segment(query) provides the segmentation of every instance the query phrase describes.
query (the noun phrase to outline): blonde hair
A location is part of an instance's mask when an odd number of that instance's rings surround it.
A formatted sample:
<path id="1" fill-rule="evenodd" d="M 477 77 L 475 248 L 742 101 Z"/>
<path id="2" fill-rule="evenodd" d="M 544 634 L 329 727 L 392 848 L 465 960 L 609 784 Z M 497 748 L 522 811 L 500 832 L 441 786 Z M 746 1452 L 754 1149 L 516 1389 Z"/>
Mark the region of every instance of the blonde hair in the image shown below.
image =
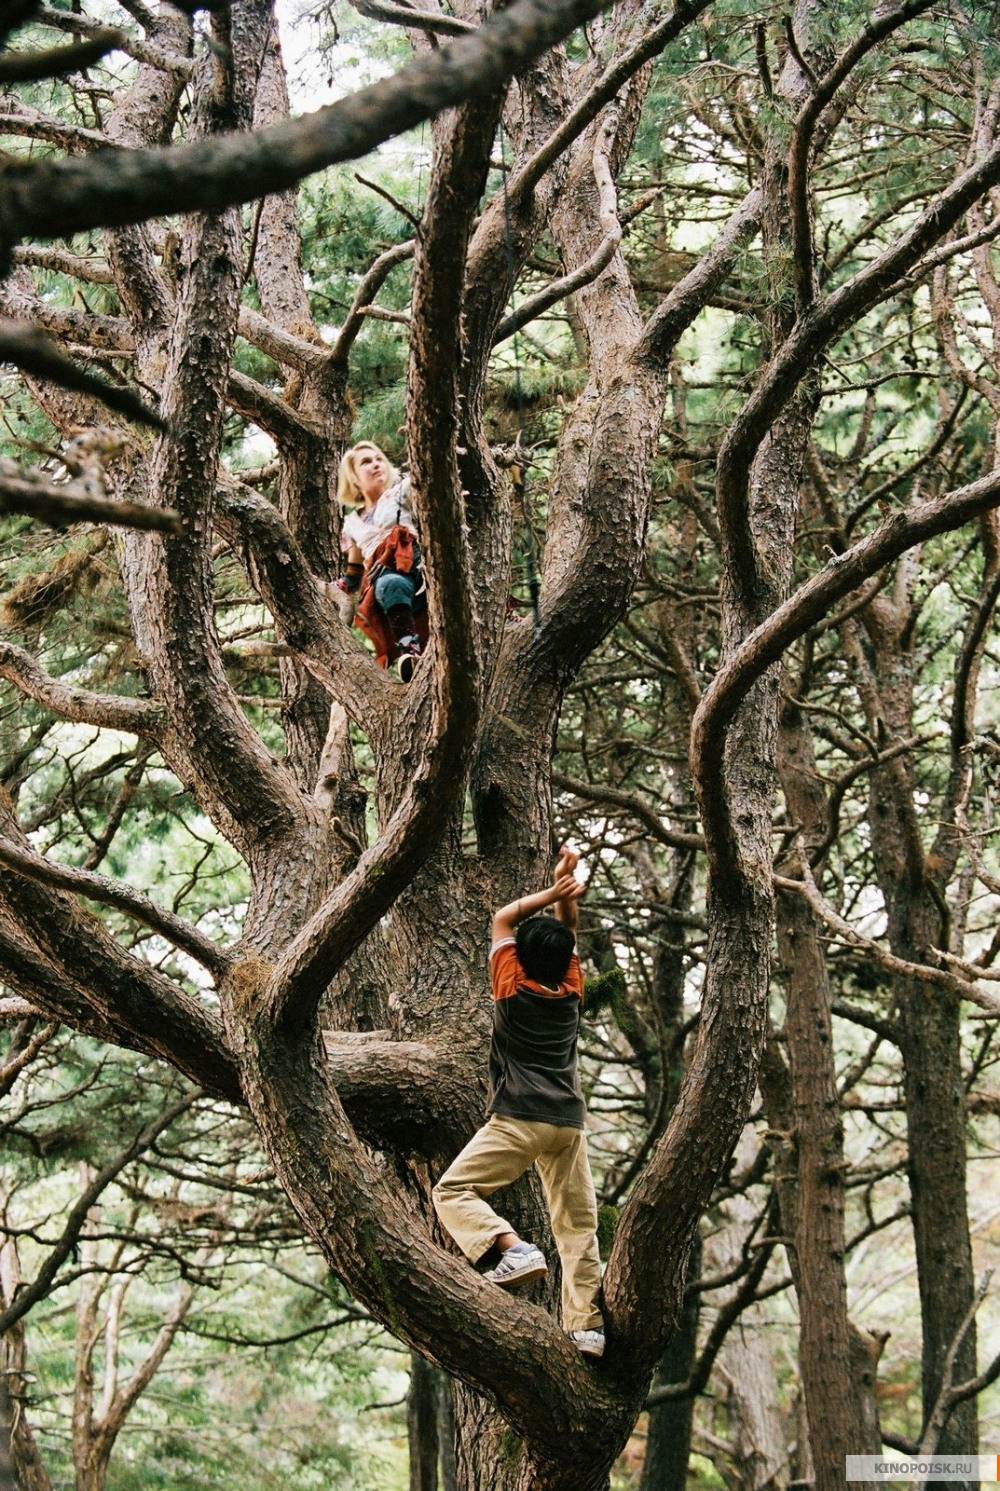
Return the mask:
<path id="1" fill-rule="evenodd" d="M 376 443 L 372 441 L 362 440 L 347 450 L 340 463 L 338 471 L 337 500 L 342 508 L 352 509 L 362 504 L 363 500 L 354 466 L 354 459 L 357 453 L 366 449 L 375 450 L 386 459 L 389 469 L 389 479 L 386 491 L 400 480 L 399 473 Z"/>

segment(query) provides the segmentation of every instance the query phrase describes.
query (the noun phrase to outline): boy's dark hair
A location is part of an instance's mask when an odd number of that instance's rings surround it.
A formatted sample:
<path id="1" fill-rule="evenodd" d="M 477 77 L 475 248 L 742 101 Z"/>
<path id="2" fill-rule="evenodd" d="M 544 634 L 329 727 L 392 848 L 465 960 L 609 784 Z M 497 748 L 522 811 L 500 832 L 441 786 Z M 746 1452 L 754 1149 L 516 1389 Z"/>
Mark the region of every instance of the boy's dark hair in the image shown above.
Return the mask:
<path id="1" fill-rule="evenodd" d="M 550 916 L 535 916 L 518 923 L 515 934 L 515 942 L 517 957 L 527 977 L 550 988 L 557 988 L 565 978 L 575 946 L 575 934 L 562 922 Z"/>

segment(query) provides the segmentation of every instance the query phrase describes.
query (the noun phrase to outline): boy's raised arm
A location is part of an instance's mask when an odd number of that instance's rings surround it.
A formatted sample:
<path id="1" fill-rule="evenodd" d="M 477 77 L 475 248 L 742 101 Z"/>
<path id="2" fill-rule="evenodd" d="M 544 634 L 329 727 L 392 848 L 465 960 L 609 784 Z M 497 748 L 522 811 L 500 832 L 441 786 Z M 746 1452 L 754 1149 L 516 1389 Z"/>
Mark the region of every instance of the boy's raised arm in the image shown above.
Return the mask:
<path id="1" fill-rule="evenodd" d="M 586 887 L 576 881 L 575 872 L 579 862 L 579 856 L 565 844 L 560 851 L 560 858 L 554 871 L 554 887 L 565 882 L 567 876 L 571 882 L 571 887 L 568 893 L 561 893 L 555 903 L 555 916 L 575 934 L 578 926 L 578 902 Z"/>
<path id="2" fill-rule="evenodd" d="M 578 921 L 576 902 L 583 893 L 584 887 L 575 880 L 574 871 L 578 862 L 578 856 L 564 846 L 554 872 L 553 884 L 540 891 L 523 897 L 497 910 L 493 917 L 491 939 L 493 944 L 513 937 L 518 923 L 549 905 L 555 904 L 556 916 L 574 932 Z"/>

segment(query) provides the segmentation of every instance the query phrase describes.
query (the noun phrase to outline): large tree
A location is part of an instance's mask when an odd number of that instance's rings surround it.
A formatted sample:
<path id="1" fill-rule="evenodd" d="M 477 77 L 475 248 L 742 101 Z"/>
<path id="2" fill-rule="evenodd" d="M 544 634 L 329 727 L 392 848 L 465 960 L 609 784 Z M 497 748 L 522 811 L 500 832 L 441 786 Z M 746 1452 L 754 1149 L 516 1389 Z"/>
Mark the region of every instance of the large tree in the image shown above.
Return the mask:
<path id="1" fill-rule="evenodd" d="M 840 1484 L 843 1452 L 873 1442 L 869 1400 L 852 1390 L 827 998 L 809 964 L 823 903 L 812 874 L 826 853 L 821 806 L 795 785 L 795 719 L 782 711 L 782 655 L 843 615 L 862 699 L 874 748 L 871 848 L 889 916 L 910 1121 L 919 1124 L 939 1077 L 955 1096 L 931 1166 L 950 1165 L 948 1278 L 931 1257 L 943 1224 L 919 1157 L 912 1162 L 929 1421 L 973 1298 L 958 1133 L 956 1002 L 975 975 L 930 969 L 956 849 L 972 704 L 959 716 L 943 841 L 924 849 L 894 748 L 912 727 L 904 682 L 907 594 L 898 587 L 892 615 L 876 589 L 906 554 L 1000 505 L 1000 475 L 968 451 L 878 523 L 837 520 L 817 441 L 839 457 L 843 426 L 858 425 L 857 451 L 879 410 L 835 403 L 855 361 L 877 362 L 886 324 L 939 269 L 990 242 L 1000 161 L 990 57 L 969 23 L 923 0 L 838 11 L 800 0 L 793 16 L 692 0 L 669 12 L 523 1 L 494 17 L 376 5 L 380 18 L 406 25 L 418 58 L 388 81 L 305 120 L 291 121 L 271 6 L 252 0 L 213 10 L 206 27 L 179 8 L 128 3 L 129 31 L 109 40 L 77 13 L 34 11 L 27 18 L 75 33 L 63 69 L 89 64 L 113 43 L 134 63 L 97 88 L 69 74 L 73 106 L 11 100 L 2 128 L 55 149 L 3 162 L 3 229 L 9 247 L 3 346 L 67 448 L 78 515 L 125 520 L 101 558 L 120 586 L 135 673 L 110 688 L 106 654 L 46 669 L 47 623 L 23 608 L 34 648 L 3 642 L 0 672 L 27 699 L 59 719 L 117 734 L 168 770 L 245 865 L 250 888 L 239 936 L 216 937 L 91 868 L 64 869 L 32 848 L 12 797 L 0 841 L 0 969 L 25 1006 L 102 1040 L 143 1051 L 246 1109 L 301 1223 L 356 1298 L 404 1342 L 454 1375 L 458 1484 L 548 1490 L 604 1486 L 679 1321 L 695 1229 L 749 1116 L 767 1035 L 779 723 L 790 875 L 782 924 L 796 1174 L 778 1193 L 803 1307 L 803 1375 L 818 1482 Z M 678 763 L 670 805 L 652 816 L 672 849 L 705 855 L 705 950 L 697 1034 L 673 1079 L 624 1198 L 604 1281 L 610 1345 L 599 1369 L 582 1362 L 549 1312 L 496 1292 L 444 1244 L 428 1209 L 428 1183 L 481 1117 L 489 1018 L 482 959 L 490 909 L 548 877 L 553 846 L 552 755 L 567 689 L 634 599 L 655 497 L 695 511 L 713 544 L 718 622 L 695 670 L 684 629 L 662 619 L 682 740 L 690 735 L 690 776 Z M 406 435 L 424 553 L 432 647 L 408 690 L 375 666 L 330 600 L 338 553 L 337 462 L 350 438 L 360 332 L 388 275 L 411 254 Z M 291 190 L 301 177 L 432 116 L 432 159 L 415 238 L 375 253 L 336 334 L 319 322 Z M 553 427 L 538 619 L 511 617 L 517 452 L 490 446 L 487 423 L 494 349 L 573 295 L 568 322 L 579 367 Z M 266 610 L 282 729 L 248 709 L 228 668 L 220 619 L 234 574 Z M 728 388 L 702 449 L 686 448 L 682 337 L 706 312 L 734 317 Z M 649 265 L 626 251 L 625 228 L 654 206 L 668 218 L 690 196 L 702 198 L 696 245 L 654 244 Z M 162 969 L 79 905 L 81 894 L 128 914 L 178 951 Z M 93 375 L 71 370 L 39 332 L 115 372 L 117 407 L 148 422 L 109 428 Z M 73 515 L 63 488 L 7 469 L 3 491 L 17 510 Z M 242 474 L 228 458 L 233 418 L 267 432 L 275 460 Z M 9 54 L 7 79 L 52 76 L 53 58 Z M 525 1184 L 510 1203 L 526 1230 L 544 1228 L 537 1192 Z M 103 228 L 100 255 L 41 242 Z M 965 685 L 974 678 L 986 598 L 970 620 Z M 965 1413 L 947 1444 L 972 1450 L 975 1416 Z M 825 553 L 809 529 L 814 501 L 830 530 Z M 662 998 L 676 1001 L 682 969 L 664 967 Z M 809 1230 L 824 1187 L 828 1232 Z M 502 184 L 489 177 L 500 136 L 505 156 Z M 673 829 L 694 800 L 701 823 Z M 551 47 L 588 18 L 586 38 Z M 79 293 L 45 294 L 47 274 Z M 509 301 L 522 272 L 535 293 Z"/>

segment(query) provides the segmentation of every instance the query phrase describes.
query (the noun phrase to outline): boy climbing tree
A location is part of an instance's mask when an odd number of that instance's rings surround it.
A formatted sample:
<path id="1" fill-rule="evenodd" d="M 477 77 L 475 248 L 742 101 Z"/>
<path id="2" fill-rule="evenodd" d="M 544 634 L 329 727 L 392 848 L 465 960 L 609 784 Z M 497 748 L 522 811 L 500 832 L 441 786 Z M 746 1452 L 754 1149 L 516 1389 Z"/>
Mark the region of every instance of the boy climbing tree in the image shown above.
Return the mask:
<path id="1" fill-rule="evenodd" d="M 562 1268 L 562 1315 L 564 1329 L 583 1354 L 599 1358 L 605 1349 L 604 1324 L 598 1301 L 601 1283 L 595 1195 L 587 1151 L 585 1128 L 586 1108 L 578 1076 L 577 1039 L 584 986 L 576 949 L 577 903 L 585 887 L 575 879 L 578 855 L 563 845 L 550 887 L 500 908 L 493 917 L 490 958 L 494 1017 L 489 1063 L 488 1119 L 438 1182 L 432 1195 L 439 1219 L 471 1262 L 476 1263 L 495 1247 L 501 1256 L 485 1276 L 503 1288 L 518 1287 L 547 1273 L 546 1260 L 537 1245 L 521 1240 L 508 1221 L 496 1214 L 485 1198 L 515 1181 L 534 1163 L 542 1183 Z M 535 915 L 552 904 L 555 917 Z"/>

